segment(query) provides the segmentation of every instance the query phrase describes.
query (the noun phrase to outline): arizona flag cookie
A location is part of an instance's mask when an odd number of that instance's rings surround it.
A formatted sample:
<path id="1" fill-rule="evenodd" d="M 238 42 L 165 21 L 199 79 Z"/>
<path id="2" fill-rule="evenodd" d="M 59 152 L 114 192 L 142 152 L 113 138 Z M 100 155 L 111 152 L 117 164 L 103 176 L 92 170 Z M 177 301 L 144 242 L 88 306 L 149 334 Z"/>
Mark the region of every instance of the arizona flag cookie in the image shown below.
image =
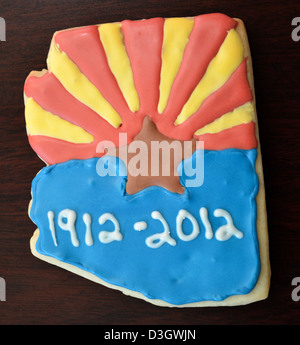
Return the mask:
<path id="1" fill-rule="evenodd" d="M 106 286 L 157 305 L 177 307 L 240 305 L 264 299 L 268 296 L 270 277 L 267 224 L 263 174 L 255 104 L 251 59 L 245 28 L 241 20 L 216 13 L 189 18 L 160 18 L 95 25 L 59 31 L 54 34 L 47 59 L 47 69 L 29 74 L 24 85 L 26 125 L 30 146 L 46 164 L 33 180 L 29 215 L 37 227 L 31 240 L 31 251 L 36 257 Z"/>

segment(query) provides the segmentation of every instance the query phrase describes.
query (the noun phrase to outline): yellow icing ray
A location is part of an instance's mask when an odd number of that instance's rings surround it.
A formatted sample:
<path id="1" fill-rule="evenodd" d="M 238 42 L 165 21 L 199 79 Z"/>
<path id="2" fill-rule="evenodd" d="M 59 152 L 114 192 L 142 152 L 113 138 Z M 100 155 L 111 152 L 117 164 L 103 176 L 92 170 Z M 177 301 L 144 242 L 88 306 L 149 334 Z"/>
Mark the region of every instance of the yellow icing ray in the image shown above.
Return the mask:
<path id="1" fill-rule="evenodd" d="M 100 36 L 107 58 L 110 68 L 115 77 L 127 103 L 131 111 L 134 112 L 138 111 L 140 106 L 139 97 L 135 87 L 130 61 L 128 56 L 126 50 L 123 39 L 123 35 L 121 31 L 121 23 L 109 23 L 98 26 L 98 29 Z"/>
<path id="2" fill-rule="evenodd" d="M 162 66 L 161 70 L 160 93 L 160 97 L 158 105 L 158 109 L 159 113 L 162 113 L 167 105 L 172 85 L 179 70 L 185 49 L 189 39 L 190 34 L 193 28 L 194 22 L 192 19 L 182 18 L 170 18 L 165 20 L 164 27 L 164 36 L 162 52 Z"/>
<path id="3" fill-rule="evenodd" d="M 212 134 L 220 132 L 226 129 L 231 128 L 238 125 L 248 123 L 254 120 L 254 112 L 253 103 L 249 102 L 235 109 L 231 112 L 225 114 L 211 123 L 196 131 L 194 135 L 201 135 L 209 133 Z"/>
<path id="4" fill-rule="evenodd" d="M 63 140 L 74 143 L 90 143 L 94 141 L 94 137 L 90 134 L 80 127 L 69 122 L 43 109 L 39 104 L 35 102 L 33 98 L 28 98 L 26 102 L 25 111 L 25 116 L 27 129 L 30 135 L 42 135 Z"/>
<path id="5" fill-rule="evenodd" d="M 244 52 L 243 44 L 239 35 L 235 29 L 231 29 L 228 33 L 216 56 L 211 61 L 203 77 L 194 90 L 175 122 L 177 126 L 185 121 L 198 110 L 205 99 L 224 84 L 242 61 Z"/>
<path id="6" fill-rule="evenodd" d="M 98 90 L 79 69 L 73 61 L 55 45 L 53 44 L 50 49 L 47 61 L 49 71 L 55 75 L 60 81 L 68 92 L 69 92 L 76 98 L 89 107 L 110 123 L 113 127 L 118 128 L 122 123 L 122 119 L 112 106 L 107 101 Z"/>

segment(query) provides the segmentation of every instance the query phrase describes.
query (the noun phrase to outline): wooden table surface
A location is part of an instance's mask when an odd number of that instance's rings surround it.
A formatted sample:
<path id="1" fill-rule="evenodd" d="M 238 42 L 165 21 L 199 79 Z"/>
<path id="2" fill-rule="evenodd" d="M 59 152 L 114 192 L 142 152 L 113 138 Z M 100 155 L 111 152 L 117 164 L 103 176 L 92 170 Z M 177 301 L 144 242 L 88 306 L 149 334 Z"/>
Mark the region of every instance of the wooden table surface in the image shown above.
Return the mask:
<path id="1" fill-rule="evenodd" d="M 42 324 L 155 325 L 226 325 L 257 324 L 261 325 L 300 324 L 300 303 L 291 298 L 293 278 L 300 277 L 300 205 L 299 201 L 300 107 L 300 43 L 292 39 L 292 19 L 300 15 L 300 4 L 298 0 L 236 1 L 223 0 L 165 1 L 148 1 L 42 0 L 20 1 L 0 0 L 0 16 L 6 20 L 6 42 L 0 42 L 0 149 L 1 187 L 0 214 L 1 218 L 0 235 L 0 276 L 6 281 L 6 301 L 0 301 L 0 325 Z M 226 308 L 180 309 L 160 308 L 96 284 L 66 271 L 48 264 L 33 257 L 29 248 L 29 240 L 35 228 L 27 214 L 32 179 L 44 165 L 29 146 L 25 130 L 23 98 L 23 83 L 30 71 L 45 68 L 45 62 L 52 34 L 59 29 L 108 22 L 155 17 L 191 16 L 212 12 L 220 12 L 243 19 L 246 25 L 253 57 L 258 115 L 265 176 L 272 274 L 270 294 L 267 300 L 244 306 Z"/>

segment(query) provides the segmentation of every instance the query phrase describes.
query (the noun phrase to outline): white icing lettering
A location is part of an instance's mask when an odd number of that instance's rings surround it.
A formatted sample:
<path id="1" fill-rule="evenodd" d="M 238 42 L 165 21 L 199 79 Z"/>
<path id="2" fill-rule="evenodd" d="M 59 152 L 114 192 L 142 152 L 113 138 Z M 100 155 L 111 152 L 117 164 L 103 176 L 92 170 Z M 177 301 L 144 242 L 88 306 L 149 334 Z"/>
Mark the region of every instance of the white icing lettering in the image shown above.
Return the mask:
<path id="1" fill-rule="evenodd" d="M 227 223 L 219 227 L 214 233 L 208 217 L 208 210 L 204 207 L 200 207 L 199 212 L 200 218 L 205 228 L 205 233 L 204 235 L 207 240 L 215 239 L 223 242 L 229 240 L 233 235 L 238 239 L 242 239 L 244 235 L 242 231 L 238 230 L 234 225 L 232 217 L 229 212 L 223 209 L 216 209 L 213 213 L 215 217 L 224 217 Z M 196 218 L 188 210 L 182 209 L 178 211 L 176 219 L 176 231 L 179 239 L 186 242 L 196 239 L 200 233 L 200 226 Z M 176 246 L 176 241 L 171 235 L 169 224 L 159 211 L 154 211 L 150 214 L 152 218 L 160 221 L 163 227 L 163 232 L 154 234 L 146 238 L 146 245 L 151 248 L 160 248 L 165 242 L 172 246 Z M 69 209 L 65 209 L 58 213 L 58 225 L 62 230 L 69 231 L 72 245 L 76 247 L 80 245 L 75 225 L 77 221 L 79 226 L 80 219 L 77 220 L 77 213 L 73 210 Z M 107 244 L 116 241 L 122 241 L 123 237 L 118 220 L 112 213 L 104 213 L 99 218 L 99 224 L 102 225 L 108 221 L 112 222 L 114 227 L 112 231 L 100 231 L 98 238 L 101 243 Z M 83 222 L 85 227 L 85 243 L 88 247 L 94 245 L 94 240 L 92 232 L 92 216 L 88 213 L 84 213 L 81 222 Z M 51 209 L 47 214 L 49 227 L 53 241 L 55 246 L 58 246 L 55 224 L 55 214 Z M 138 232 L 146 230 L 148 226 L 147 222 L 143 220 L 133 223 L 133 229 Z M 183 224 L 185 219 L 190 220 L 192 227 L 191 232 L 187 234 L 183 229 Z"/>
<path id="2" fill-rule="evenodd" d="M 79 246 L 79 240 L 78 240 L 76 231 L 75 226 L 76 218 L 77 216 L 75 211 L 68 209 L 64 209 L 59 213 L 58 218 L 58 224 L 60 227 L 62 229 L 70 232 L 71 237 L 71 241 L 74 246 L 77 247 Z M 67 219 L 67 222 L 64 222 L 63 219 Z"/>
<path id="3" fill-rule="evenodd" d="M 164 243 L 168 243 L 172 246 L 176 246 L 176 242 L 170 235 L 170 231 L 168 223 L 166 221 L 160 212 L 156 211 L 153 211 L 151 215 L 153 219 L 159 220 L 162 224 L 164 229 L 164 232 L 155 234 L 147 238 L 146 241 L 147 246 L 151 248 L 157 248 L 161 247 Z"/>
<path id="4" fill-rule="evenodd" d="M 51 233 L 55 246 L 58 246 L 56 236 L 56 232 L 54 222 L 54 212 L 52 211 L 48 211 L 47 216 L 48 216 L 49 226 Z"/>
<path id="5" fill-rule="evenodd" d="M 188 211 L 181 209 L 178 213 L 176 220 L 176 228 L 178 237 L 183 241 L 190 241 L 194 239 L 199 235 L 200 231 L 200 229 L 197 221 L 193 215 L 191 215 Z M 192 232 L 188 235 L 184 234 L 182 227 L 184 219 L 186 219 L 186 218 L 190 220 L 192 224 L 193 228 Z"/>
<path id="6" fill-rule="evenodd" d="M 114 225 L 114 231 L 111 232 L 107 231 L 101 231 L 99 234 L 99 238 L 100 242 L 105 243 L 110 243 L 114 241 L 122 241 L 123 237 L 121 233 L 120 232 L 120 228 L 119 223 L 113 214 L 109 213 L 104 213 L 106 214 L 102 214 L 99 218 L 99 223 L 102 225 L 108 221 L 111 221 Z"/>
<path id="7" fill-rule="evenodd" d="M 214 216 L 217 217 L 224 217 L 227 222 L 228 223 L 224 225 L 219 228 L 218 229 L 215 234 L 216 239 L 220 241 L 224 241 L 228 240 L 233 236 L 238 237 L 236 238 L 241 239 L 243 237 L 243 233 L 240 231 L 234 226 L 232 218 L 230 214 L 226 210 L 220 209 L 216 209 L 214 212 Z"/>
<path id="8" fill-rule="evenodd" d="M 205 228 L 205 238 L 209 240 L 213 238 L 213 232 L 212 227 L 208 218 L 208 212 L 206 208 L 205 207 L 201 207 L 199 213 L 200 211 L 200 216 Z"/>
<path id="9" fill-rule="evenodd" d="M 134 230 L 138 231 L 142 231 L 147 229 L 147 223 L 144 221 L 139 221 L 141 222 L 136 222 L 134 225 Z"/>
<path id="10" fill-rule="evenodd" d="M 92 246 L 94 243 L 91 230 L 91 215 L 89 213 L 85 213 L 83 216 L 83 220 L 86 226 L 85 241 L 85 242 L 88 246 Z"/>

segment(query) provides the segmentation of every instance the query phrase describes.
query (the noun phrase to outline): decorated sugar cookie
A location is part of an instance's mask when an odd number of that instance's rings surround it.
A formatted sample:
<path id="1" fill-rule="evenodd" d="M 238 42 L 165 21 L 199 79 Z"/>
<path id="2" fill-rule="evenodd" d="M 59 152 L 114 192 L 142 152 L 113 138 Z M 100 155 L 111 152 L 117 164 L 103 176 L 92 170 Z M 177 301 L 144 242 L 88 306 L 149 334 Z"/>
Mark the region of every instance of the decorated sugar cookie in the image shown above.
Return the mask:
<path id="1" fill-rule="evenodd" d="M 59 31 L 54 34 L 47 59 L 47 69 L 30 73 L 24 85 L 26 126 L 30 145 L 46 165 L 33 180 L 29 215 L 37 227 L 31 240 L 31 251 L 36 257 L 98 283 L 160 306 L 181 307 L 232 305 L 248 304 L 268 297 L 270 275 L 263 175 L 255 105 L 251 58 L 245 29 L 241 20 L 217 13 L 188 18 L 159 18 L 94 25 Z"/>

